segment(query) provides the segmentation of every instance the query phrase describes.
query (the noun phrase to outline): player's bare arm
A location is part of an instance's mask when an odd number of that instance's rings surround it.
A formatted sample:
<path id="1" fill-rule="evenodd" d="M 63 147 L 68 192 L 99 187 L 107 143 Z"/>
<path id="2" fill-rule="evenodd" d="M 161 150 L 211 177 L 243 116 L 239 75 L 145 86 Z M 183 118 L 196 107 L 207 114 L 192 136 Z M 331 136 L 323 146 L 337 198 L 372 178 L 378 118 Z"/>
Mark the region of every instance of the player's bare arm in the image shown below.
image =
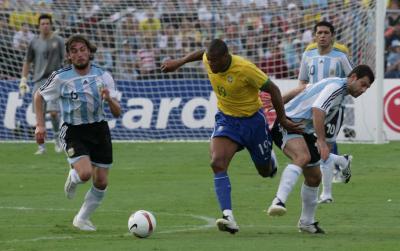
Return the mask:
<path id="1" fill-rule="evenodd" d="M 34 102 L 36 114 L 36 119 L 37 123 L 35 131 L 35 135 L 37 142 L 39 142 L 44 141 L 44 140 L 46 136 L 46 132 L 44 116 L 44 109 L 43 111 L 44 104 L 44 100 L 42 96 L 38 90 L 34 95 Z"/>
<path id="2" fill-rule="evenodd" d="M 301 80 L 299 81 L 299 85 L 293 89 L 289 91 L 282 96 L 284 104 L 288 103 L 288 102 L 300 93 L 305 89 L 307 84 L 308 84 L 307 81 Z"/>
<path id="3" fill-rule="evenodd" d="M 313 123 L 316 135 L 317 135 L 317 145 L 320 152 L 321 158 L 323 160 L 327 160 L 329 156 L 330 150 L 328 145 L 326 141 L 325 128 L 324 123 L 326 115 L 324 111 L 318 108 L 313 107 L 315 108 L 312 108 L 313 118 Z"/>
<path id="4" fill-rule="evenodd" d="M 198 61 L 202 60 L 203 55 L 205 51 L 204 50 L 200 50 L 189 54 L 181 58 L 175 59 L 166 60 L 161 66 L 161 70 L 164 72 L 171 72 L 175 71 L 181 67 L 183 65 L 190 62 Z"/>
<path id="5" fill-rule="evenodd" d="M 115 99 L 110 96 L 110 92 L 108 89 L 104 88 L 101 93 L 102 98 L 108 103 L 111 112 L 114 117 L 119 117 L 121 113 L 121 108 L 119 102 Z"/>
<path id="6" fill-rule="evenodd" d="M 259 89 L 262 91 L 264 91 L 268 92 L 271 96 L 271 100 L 274 107 L 277 115 L 277 119 L 281 125 L 282 126 L 289 131 L 293 132 L 302 133 L 302 127 L 301 123 L 295 123 L 287 119 L 285 114 L 283 101 L 280 90 L 279 89 L 269 78 L 266 83 Z"/>

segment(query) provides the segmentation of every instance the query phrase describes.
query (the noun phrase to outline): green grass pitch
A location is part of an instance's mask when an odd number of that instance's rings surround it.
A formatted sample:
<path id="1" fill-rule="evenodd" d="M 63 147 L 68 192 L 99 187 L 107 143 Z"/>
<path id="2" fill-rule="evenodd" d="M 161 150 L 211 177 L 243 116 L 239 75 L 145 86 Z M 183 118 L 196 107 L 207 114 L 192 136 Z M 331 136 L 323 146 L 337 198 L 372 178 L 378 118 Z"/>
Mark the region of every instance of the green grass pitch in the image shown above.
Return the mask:
<path id="1" fill-rule="evenodd" d="M 114 143 L 114 165 L 110 173 L 108 190 L 104 202 L 91 218 L 99 230 L 93 233 L 79 232 L 73 228 L 71 223 L 90 184 L 81 185 L 74 200 L 64 198 L 63 187 L 68 170 L 68 166 L 64 155 L 53 153 L 51 144 L 45 156 L 34 156 L 35 144 L 0 143 L 0 251 L 87 250 L 105 251 L 136 250 L 246 250 L 306 250 L 363 251 L 400 250 L 400 141 L 382 145 L 343 144 L 339 146 L 340 152 L 354 155 L 352 170 L 353 176 L 349 184 L 334 184 L 335 203 L 319 206 L 316 217 L 327 234 L 323 236 L 315 236 L 298 232 L 296 226 L 300 212 L 300 189 L 301 178 L 287 201 L 288 214 L 279 218 L 268 217 L 265 211 L 276 192 L 281 172 L 289 161 L 277 150 L 280 167 L 277 178 L 271 179 L 261 178 L 253 167 L 247 152 L 243 150 L 234 157 L 229 170 L 231 181 L 234 212 L 241 231 L 235 235 L 218 231 L 214 225 L 220 214 L 214 193 L 212 173 L 209 166 L 208 143 Z M 139 239 L 128 234 L 127 221 L 130 214 L 139 209 L 153 211 L 157 219 L 157 229 L 149 239 Z"/>

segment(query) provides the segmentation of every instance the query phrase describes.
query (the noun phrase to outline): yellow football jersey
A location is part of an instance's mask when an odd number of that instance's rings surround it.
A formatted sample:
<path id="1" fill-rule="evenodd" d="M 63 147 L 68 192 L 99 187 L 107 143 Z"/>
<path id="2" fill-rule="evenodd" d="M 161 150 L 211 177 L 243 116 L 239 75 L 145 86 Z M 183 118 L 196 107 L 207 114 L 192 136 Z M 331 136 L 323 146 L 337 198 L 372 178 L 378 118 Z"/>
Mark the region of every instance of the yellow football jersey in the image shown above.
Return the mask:
<path id="1" fill-rule="evenodd" d="M 260 109 L 262 105 L 259 95 L 259 89 L 268 81 L 268 76 L 249 61 L 239 56 L 233 55 L 231 64 L 227 71 L 215 74 L 211 71 L 205 52 L 203 55 L 203 63 L 206 69 L 213 89 L 216 94 L 218 102 L 218 109 L 227 115 L 235 117 L 247 117 L 252 115 Z"/>

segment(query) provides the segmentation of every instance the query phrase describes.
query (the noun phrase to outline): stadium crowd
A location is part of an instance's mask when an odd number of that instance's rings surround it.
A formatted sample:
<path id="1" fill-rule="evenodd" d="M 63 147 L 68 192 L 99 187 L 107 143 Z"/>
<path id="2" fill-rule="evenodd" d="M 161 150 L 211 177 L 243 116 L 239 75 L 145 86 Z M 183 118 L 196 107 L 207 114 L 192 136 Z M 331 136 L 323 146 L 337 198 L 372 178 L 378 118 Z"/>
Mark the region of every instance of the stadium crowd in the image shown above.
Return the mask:
<path id="1" fill-rule="evenodd" d="M 362 49 L 357 46 L 357 31 L 346 24 L 363 25 L 363 20 L 357 19 L 357 15 L 344 10 L 344 5 L 360 6 L 361 11 L 368 11 L 368 0 L 338 0 L 334 1 L 320 0 L 189 0 L 181 1 L 93 0 L 1 0 L 0 4 L 0 30 L 2 37 L 0 44 L 0 79 L 16 79 L 20 77 L 22 63 L 26 48 L 37 30 L 37 16 L 45 11 L 53 16 L 57 33 L 65 38 L 76 32 L 87 34 L 100 47 L 95 61 L 113 74 L 116 79 L 144 79 L 182 77 L 205 78 L 205 73 L 200 64 L 188 64 L 175 74 L 164 75 L 158 70 L 160 65 L 171 56 L 178 57 L 184 55 L 189 51 L 206 47 L 212 38 L 221 38 L 229 45 L 231 52 L 248 58 L 269 75 L 275 78 L 297 78 L 301 56 L 305 47 L 313 41 L 312 27 L 319 20 L 329 20 L 338 30 L 336 39 L 349 47 L 355 65 Z M 400 77 L 400 20 L 399 1 L 391 0 L 388 4 L 388 12 L 385 25 L 386 52 L 385 56 L 387 77 Z"/>

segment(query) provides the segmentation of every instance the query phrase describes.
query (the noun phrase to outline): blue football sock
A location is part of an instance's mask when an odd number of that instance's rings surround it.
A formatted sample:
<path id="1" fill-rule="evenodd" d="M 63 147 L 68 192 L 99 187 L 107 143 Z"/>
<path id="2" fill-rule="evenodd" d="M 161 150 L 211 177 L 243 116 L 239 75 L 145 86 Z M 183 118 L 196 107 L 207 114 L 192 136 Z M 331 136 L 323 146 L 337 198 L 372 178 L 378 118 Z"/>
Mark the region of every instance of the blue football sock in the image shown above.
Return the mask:
<path id="1" fill-rule="evenodd" d="M 332 148 L 331 153 L 338 155 L 338 151 L 337 144 L 335 141 L 332 145 Z"/>
<path id="2" fill-rule="evenodd" d="M 231 202 L 231 186 L 230 182 L 229 177 L 226 171 L 225 171 L 215 174 L 214 175 L 214 182 L 215 190 L 220 207 L 222 211 L 226 209 L 232 209 Z"/>

